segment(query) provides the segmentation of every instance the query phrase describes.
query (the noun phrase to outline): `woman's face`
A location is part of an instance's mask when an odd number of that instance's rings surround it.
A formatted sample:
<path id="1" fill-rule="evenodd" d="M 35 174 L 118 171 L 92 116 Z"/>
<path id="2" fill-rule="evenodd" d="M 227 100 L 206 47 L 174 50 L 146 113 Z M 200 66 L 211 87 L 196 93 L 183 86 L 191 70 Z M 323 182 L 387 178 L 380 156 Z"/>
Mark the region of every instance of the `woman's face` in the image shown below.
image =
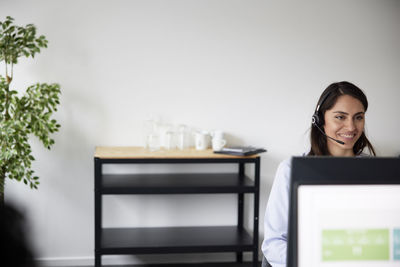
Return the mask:
<path id="1" fill-rule="evenodd" d="M 363 104 L 357 99 L 348 95 L 341 95 L 337 100 L 333 107 L 325 112 L 324 116 L 325 122 L 324 128 L 326 135 L 344 142 L 343 145 L 336 142 L 328 138 L 327 137 L 328 142 L 327 143 L 329 152 L 334 156 L 354 156 L 353 147 L 356 142 L 360 137 L 364 129 L 365 119 L 365 110 Z"/>

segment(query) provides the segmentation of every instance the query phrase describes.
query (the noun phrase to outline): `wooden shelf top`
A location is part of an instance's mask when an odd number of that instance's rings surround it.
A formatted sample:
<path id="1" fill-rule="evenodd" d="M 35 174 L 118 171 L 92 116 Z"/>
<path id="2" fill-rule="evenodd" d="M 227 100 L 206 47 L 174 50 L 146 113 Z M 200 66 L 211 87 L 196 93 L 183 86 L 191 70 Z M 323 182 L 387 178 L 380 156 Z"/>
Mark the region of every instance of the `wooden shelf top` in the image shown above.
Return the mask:
<path id="1" fill-rule="evenodd" d="M 164 158 L 173 159 L 208 159 L 215 158 L 219 159 L 228 158 L 255 158 L 259 157 L 258 155 L 244 156 L 240 156 L 220 154 L 213 153 L 213 149 L 201 150 L 197 150 L 193 148 L 190 148 L 183 150 L 176 149 L 172 150 L 167 150 L 163 149 L 156 151 L 150 151 L 143 147 L 111 147 L 100 146 L 96 147 L 94 157 L 98 158 L 107 159 L 166 159 Z"/>

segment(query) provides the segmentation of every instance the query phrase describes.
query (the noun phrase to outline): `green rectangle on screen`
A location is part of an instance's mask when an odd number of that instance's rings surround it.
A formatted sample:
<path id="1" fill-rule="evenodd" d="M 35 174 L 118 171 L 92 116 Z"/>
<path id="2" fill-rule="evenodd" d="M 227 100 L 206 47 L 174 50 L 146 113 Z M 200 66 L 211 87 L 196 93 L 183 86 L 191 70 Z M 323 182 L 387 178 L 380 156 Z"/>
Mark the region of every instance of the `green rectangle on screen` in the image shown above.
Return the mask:
<path id="1" fill-rule="evenodd" d="M 400 260 L 400 229 L 394 229 L 393 232 L 393 253 L 394 251 L 393 256 L 394 260 Z"/>
<path id="2" fill-rule="evenodd" d="M 335 229 L 333 230 L 322 230 L 322 261 L 358 261 L 381 260 L 389 260 L 390 255 L 389 236 L 389 229 Z"/>

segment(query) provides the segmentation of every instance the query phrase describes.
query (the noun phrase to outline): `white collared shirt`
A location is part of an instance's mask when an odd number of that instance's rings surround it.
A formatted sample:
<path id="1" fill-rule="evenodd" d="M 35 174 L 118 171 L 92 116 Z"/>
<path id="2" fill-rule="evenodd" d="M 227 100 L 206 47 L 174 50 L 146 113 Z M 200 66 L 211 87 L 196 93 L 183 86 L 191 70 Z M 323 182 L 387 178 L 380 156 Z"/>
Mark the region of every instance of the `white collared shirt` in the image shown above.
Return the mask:
<path id="1" fill-rule="evenodd" d="M 268 262 L 274 267 L 286 267 L 286 261 L 288 220 L 289 200 L 290 175 L 291 167 L 291 157 L 281 162 L 277 170 L 267 204 L 264 221 L 264 239 L 262 245 L 262 251 Z"/>

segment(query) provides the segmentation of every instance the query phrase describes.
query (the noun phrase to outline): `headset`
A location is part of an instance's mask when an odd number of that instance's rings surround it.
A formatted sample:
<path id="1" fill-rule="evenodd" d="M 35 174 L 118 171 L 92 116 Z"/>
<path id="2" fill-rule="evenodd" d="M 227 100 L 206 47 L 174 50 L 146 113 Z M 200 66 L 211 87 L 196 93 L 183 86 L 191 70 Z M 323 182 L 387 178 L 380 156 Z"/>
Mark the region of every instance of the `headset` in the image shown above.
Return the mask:
<path id="1" fill-rule="evenodd" d="M 323 120 L 322 115 L 319 110 L 322 105 L 323 105 L 325 101 L 329 96 L 331 94 L 331 90 L 330 92 L 326 93 L 324 97 L 321 100 L 317 106 L 315 111 L 312 117 L 312 124 L 316 126 L 322 126 L 322 124 Z"/>
<path id="2" fill-rule="evenodd" d="M 322 115 L 319 110 L 320 108 L 328 97 L 332 92 L 331 90 L 330 92 L 326 93 L 326 95 L 322 98 L 315 111 L 312 117 L 312 125 L 313 125 L 325 136 L 342 145 L 346 144 L 344 142 L 326 135 L 324 131 L 319 127 L 322 126 L 323 120 Z"/>

